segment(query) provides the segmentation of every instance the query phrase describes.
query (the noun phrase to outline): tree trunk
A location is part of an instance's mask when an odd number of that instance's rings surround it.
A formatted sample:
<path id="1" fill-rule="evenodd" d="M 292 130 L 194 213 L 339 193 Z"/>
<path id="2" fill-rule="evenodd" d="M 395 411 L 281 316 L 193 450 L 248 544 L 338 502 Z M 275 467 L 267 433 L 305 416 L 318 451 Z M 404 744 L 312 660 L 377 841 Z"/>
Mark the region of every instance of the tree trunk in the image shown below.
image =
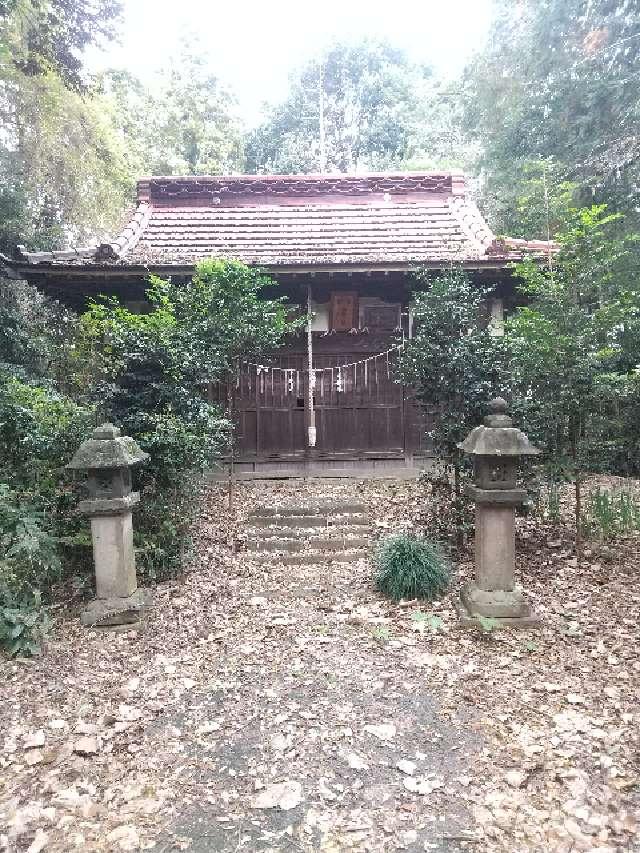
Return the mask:
<path id="1" fill-rule="evenodd" d="M 460 455 L 456 449 L 453 455 L 454 479 L 454 513 L 456 533 L 456 547 L 458 551 L 462 551 L 465 545 L 464 526 L 464 519 L 462 501 L 461 466 Z"/>
<path id="2" fill-rule="evenodd" d="M 572 446 L 572 454 L 574 466 L 575 511 L 575 549 L 578 562 L 580 562 L 582 554 L 582 477 L 581 464 L 582 460 L 580 452 L 580 442 L 583 436 L 582 417 L 578 414 L 574 428 Z"/>
<path id="3" fill-rule="evenodd" d="M 582 553 L 582 489 L 581 472 L 576 469 L 575 480 L 575 546 L 578 563 L 581 561 Z"/>

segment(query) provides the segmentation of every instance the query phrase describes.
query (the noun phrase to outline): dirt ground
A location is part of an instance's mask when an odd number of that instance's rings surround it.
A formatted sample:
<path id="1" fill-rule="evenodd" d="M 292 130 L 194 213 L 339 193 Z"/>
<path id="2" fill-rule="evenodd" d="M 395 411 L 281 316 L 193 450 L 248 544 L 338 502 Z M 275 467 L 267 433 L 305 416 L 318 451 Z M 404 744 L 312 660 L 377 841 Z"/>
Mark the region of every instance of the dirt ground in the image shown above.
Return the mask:
<path id="1" fill-rule="evenodd" d="M 579 566 L 572 552 L 568 530 L 529 518 L 519 519 L 519 577 L 543 623 L 536 630 L 478 632 L 459 628 L 453 605 L 458 586 L 473 569 L 467 558 L 456 566 L 452 589 L 440 603 L 390 602 L 375 592 L 370 563 L 293 567 L 255 558 L 242 551 L 247 513 L 256 505 L 332 499 L 364 500 L 379 535 L 422 524 L 430 493 L 413 482 L 292 481 L 237 485 L 233 513 L 227 509 L 226 486 L 211 486 L 198 533 L 198 558 L 181 580 L 160 585 L 141 629 L 115 634 L 81 629 L 75 613 L 58 619 L 40 659 L 0 662 L 0 849 L 11 851 L 397 851 L 639 851 L 640 785 L 638 722 L 639 549 L 637 537 L 604 549 L 591 545 Z"/>

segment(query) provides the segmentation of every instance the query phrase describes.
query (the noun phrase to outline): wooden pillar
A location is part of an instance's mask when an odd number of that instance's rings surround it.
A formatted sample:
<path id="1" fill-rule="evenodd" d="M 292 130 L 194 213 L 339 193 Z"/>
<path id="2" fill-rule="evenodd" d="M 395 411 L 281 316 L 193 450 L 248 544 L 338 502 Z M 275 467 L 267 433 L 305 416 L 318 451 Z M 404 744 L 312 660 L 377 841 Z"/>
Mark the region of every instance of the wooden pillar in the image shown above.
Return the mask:
<path id="1" fill-rule="evenodd" d="M 316 445 L 316 421 L 314 405 L 315 375 L 314 377 L 313 362 L 312 313 L 312 288 L 310 282 L 307 286 L 307 382 L 305 400 L 306 451 L 309 456 L 313 456 Z"/>

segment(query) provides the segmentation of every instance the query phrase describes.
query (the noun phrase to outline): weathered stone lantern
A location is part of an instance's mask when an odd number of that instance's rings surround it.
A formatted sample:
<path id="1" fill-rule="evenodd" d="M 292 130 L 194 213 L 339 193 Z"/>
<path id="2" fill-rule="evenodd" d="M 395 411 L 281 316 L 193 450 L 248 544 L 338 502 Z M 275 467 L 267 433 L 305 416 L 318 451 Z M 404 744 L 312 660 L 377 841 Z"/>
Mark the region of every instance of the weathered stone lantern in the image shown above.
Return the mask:
<path id="1" fill-rule="evenodd" d="M 107 628 L 136 623 L 144 603 L 142 592 L 137 587 L 133 541 L 132 508 L 140 501 L 139 493 L 132 491 L 130 466 L 145 461 L 148 457 L 132 438 L 120 436 L 120 430 L 111 424 L 105 423 L 94 430 L 91 438 L 83 442 L 66 468 L 74 470 L 86 470 L 88 498 L 80 502 L 79 511 L 90 516 L 96 580 L 96 599 L 90 603 L 81 616 L 82 623 L 88 626 Z"/>
<path id="2" fill-rule="evenodd" d="M 474 485 L 467 486 L 467 493 L 475 502 L 475 580 L 463 587 L 458 608 L 462 621 L 468 624 L 477 624 L 477 616 L 493 618 L 501 624 L 525 627 L 539 622 L 520 590 L 515 584 L 515 508 L 526 500 L 526 491 L 517 487 L 517 473 L 520 456 L 539 454 L 539 450 L 532 446 L 524 433 L 513 426 L 512 419 L 506 415 L 507 403 L 503 398 L 496 398 L 489 404 L 490 412 L 483 425 L 476 427 L 458 447 L 474 458 Z"/>

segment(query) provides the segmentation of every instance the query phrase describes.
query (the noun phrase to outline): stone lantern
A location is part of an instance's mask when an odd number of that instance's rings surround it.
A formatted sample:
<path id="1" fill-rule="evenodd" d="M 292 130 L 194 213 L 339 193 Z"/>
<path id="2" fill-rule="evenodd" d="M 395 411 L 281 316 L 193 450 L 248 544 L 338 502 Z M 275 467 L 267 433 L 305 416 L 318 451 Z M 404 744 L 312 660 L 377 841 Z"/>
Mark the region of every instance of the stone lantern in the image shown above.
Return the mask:
<path id="1" fill-rule="evenodd" d="M 474 484 L 467 487 L 467 493 L 475 502 L 475 578 L 462 588 L 458 610 L 463 623 L 477 624 L 477 616 L 493 618 L 500 624 L 524 627 L 537 624 L 539 620 L 533 613 L 522 592 L 515 584 L 515 508 L 526 500 L 526 491 L 517 487 L 518 462 L 521 456 L 540 454 L 539 450 L 532 446 L 524 433 L 513 426 L 512 419 L 506 414 L 507 404 L 503 398 L 496 398 L 489 404 L 490 414 L 485 418 L 484 425 L 476 427 L 458 447 L 474 459 Z"/>
<path id="2" fill-rule="evenodd" d="M 148 457 L 132 438 L 120 436 L 120 430 L 111 424 L 105 423 L 94 430 L 91 438 L 81 444 L 67 468 L 87 471 L 87 485 L 88 498 L 80 502 L 79 511 L 90 517 L 96 580 L 96 598 L 80 616 L 84 625 L 106 628 L 136 623 L 144 602 L 142 592 L 137 587 L 133 542 L 132 509 L 140 500 L 139 493 L 132 491 L 130 466 L 145 461 Z"/>

